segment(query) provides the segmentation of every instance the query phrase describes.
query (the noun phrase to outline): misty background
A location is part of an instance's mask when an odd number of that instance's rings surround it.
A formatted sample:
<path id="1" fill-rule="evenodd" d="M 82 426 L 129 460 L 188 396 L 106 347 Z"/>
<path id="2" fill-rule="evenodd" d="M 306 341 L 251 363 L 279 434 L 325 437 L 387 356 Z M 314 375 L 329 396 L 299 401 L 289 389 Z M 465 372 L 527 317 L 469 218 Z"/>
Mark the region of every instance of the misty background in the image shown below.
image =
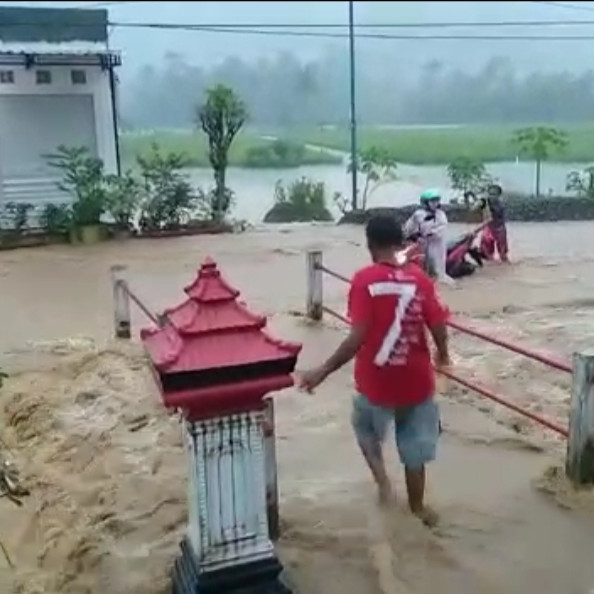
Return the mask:
<path id="1" fill-rule="evenodd" d="M 355 2 L 355 18 L 357 25 L 382 24 L 384 28 L 358 27 L 357 35 L 380 35 L 384 38 L 357 37 L 356 50 L 358 117 L 362 124 L 393 124 L 575 122 L 592 119 L 594 100 L 594 2 Z M 207 87 L 219 81 L 233 87 L 248 105 L 251 125 L 267 128 L 346 123 L 349 115 L 348 2 L 133 2 L 2 2 L 6 5 L 67 6 L 108 9 L 112 24 L 110 45 L 123 52 L 123 65 L 119 72 L 121 121 L 125 128 L 182 128 L 192 126 L 193 111 Z M 169 24 L 216 26 L 219 32 L 162 28 Z M 503 26 L 501 23 L 542 22 L 549 24 Z M 238 28 L 220 32 L 220 28 L 249 25 L 249 32 Z M 292 25 L 284 30 L 265 28 L 274 24 Z M 474 26 L 446 26 L 458 22 L 473 22 Z M 454 39 L 461 36 L 480 37 L 476 39 Z M 320 24 L 337 25 L 324 29 Z"/>

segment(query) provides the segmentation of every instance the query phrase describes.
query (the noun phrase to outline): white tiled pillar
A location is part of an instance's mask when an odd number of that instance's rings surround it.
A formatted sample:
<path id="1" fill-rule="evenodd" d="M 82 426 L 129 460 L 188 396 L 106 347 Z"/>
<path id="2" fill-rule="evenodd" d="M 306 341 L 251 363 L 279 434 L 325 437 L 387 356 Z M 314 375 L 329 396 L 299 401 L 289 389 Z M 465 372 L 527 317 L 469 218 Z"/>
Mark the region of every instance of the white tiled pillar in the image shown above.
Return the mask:
<path id="1" fill-rule="evenodd" d="M 276 556 L 269 537 L 266 502 L 266 479 L 264 450 L 263 413 L 258 411 L 231 415 L 194 422 L 185 421 L 185 432 L 189 463 L 189 505 L 188 536 L 201 574 L 207 572 L 267 559 Z"/>

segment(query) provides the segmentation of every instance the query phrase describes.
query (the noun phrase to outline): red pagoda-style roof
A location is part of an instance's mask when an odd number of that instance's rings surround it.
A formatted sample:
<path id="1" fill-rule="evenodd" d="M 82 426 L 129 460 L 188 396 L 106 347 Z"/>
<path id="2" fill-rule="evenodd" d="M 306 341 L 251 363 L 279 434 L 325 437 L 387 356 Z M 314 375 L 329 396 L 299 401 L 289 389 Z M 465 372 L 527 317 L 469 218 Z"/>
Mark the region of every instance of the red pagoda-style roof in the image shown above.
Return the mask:
<path id="1" fill-rule="evenodd" d="M 265 363 L 272 365 L 276 362 L 285 370 L 288 363 L 292 370 L 302 345 L 281 341 L 273 338 L 263 331 L 267 318 L 250 313 L 243 304 L 237 302 L 239 292 L 228 284 L 222 277 L 215 263 L 209 259 L 203 263 L 194 282 L 184 289 L 189 299 L 179 305 L 164 312 L 167 321 L 164 326 L 141 331 L 141 337 L 155 367 L 161 377 L 176 374 L 184 374 L 236 368 L 244 369 L 248 366 Z"/>

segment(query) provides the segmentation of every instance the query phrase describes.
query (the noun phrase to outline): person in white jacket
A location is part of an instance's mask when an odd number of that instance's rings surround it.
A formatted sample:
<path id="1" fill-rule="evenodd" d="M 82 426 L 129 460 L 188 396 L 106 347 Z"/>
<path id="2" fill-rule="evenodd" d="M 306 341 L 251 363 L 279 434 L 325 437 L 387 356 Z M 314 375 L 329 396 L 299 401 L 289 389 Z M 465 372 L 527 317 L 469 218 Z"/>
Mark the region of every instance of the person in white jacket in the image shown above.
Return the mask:
<path id="1" fill-rule="evenodd" d="M 441 196 L 439 190 L 431 189 L 423 192 L 420 199 L 421 205 L 410 217 L 404 226 L 404 231 L 407 237 L 418 241 L 424 252 L 426 270 L 429 275 L 438 280 L 451 284 L 455 281 L 446 274 L 446 267 L 447 245 L 446 234 L 448 222 L 446 214 L 441 208 Z"/>

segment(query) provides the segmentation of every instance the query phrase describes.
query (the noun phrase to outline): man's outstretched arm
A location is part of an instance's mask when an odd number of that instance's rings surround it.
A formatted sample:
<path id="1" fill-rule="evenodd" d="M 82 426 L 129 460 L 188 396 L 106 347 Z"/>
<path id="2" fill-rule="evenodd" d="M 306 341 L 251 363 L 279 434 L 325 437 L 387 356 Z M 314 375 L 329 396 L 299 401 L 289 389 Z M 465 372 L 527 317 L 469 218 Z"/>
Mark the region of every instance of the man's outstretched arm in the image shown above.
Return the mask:
<path id="1" fill-rule="evenodd" d="M 351 326 L 349 334 L 341 343 L 333 354 L 322 364 L 322 368 L 326 371 L 327 376 L 339 369 L 355 357 L 364 340 L 366 332 L 366 326 L 362 324 Z"/>
<path id="2" fill-rule="evenodd" d="M 316 368 L 301 374 L 301 386 L 309 391 L 313 390 L 331 374 L 339 369 L 347 363 L 354 357 L 364 341 L 371 318 L 371 299 L 367 286 L 359 281 L 354 277 L 349 294 L 349 315 L 351 326 L 348 336 L 343 340 L 334 353 L 321 365 Z"/>

